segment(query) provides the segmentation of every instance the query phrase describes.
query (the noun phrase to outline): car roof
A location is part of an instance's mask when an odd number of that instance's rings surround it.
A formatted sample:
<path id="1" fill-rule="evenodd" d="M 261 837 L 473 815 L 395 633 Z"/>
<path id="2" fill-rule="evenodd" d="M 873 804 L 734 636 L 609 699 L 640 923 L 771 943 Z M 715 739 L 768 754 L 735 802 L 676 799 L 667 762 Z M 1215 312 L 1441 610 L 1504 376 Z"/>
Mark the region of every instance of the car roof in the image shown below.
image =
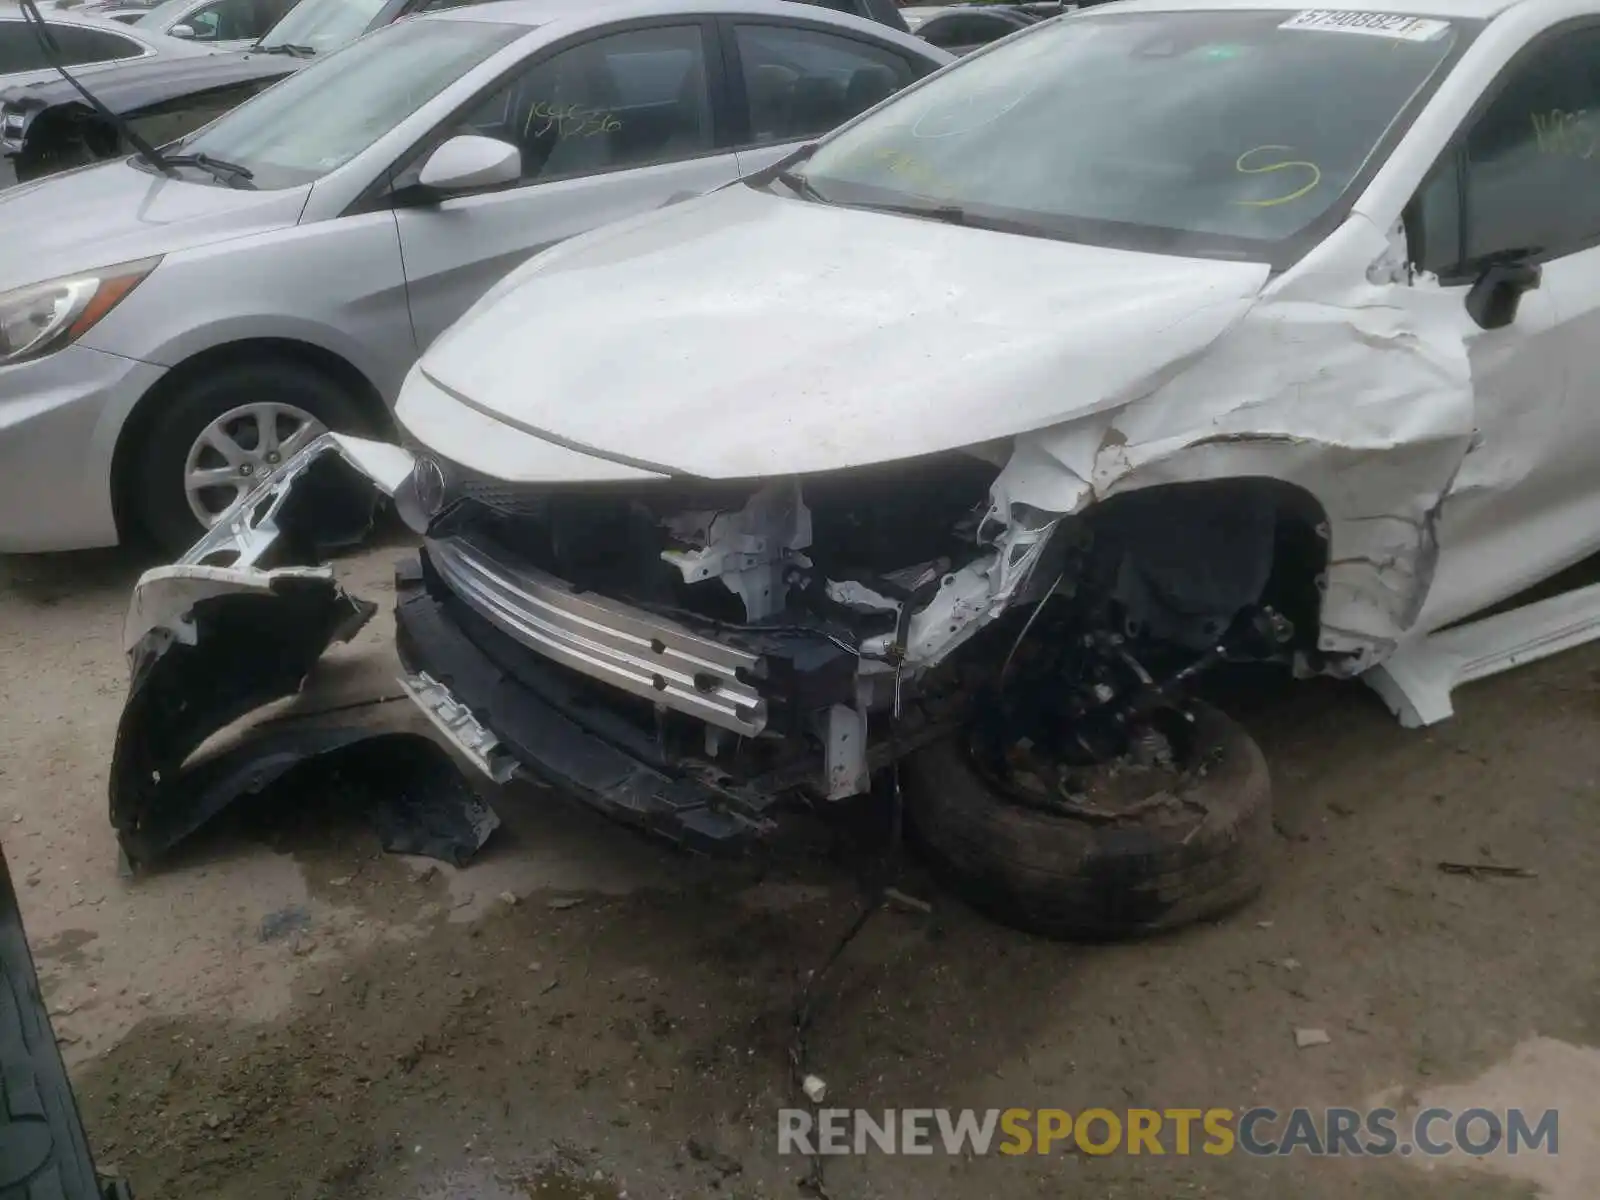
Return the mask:
<path id="1" fill-rule="evenodd" d="M 765 14 L 816 19 L 858 27 L 865 23 L 888 34 L 906 35 L 892 27 L 838 12 L 817 4 L 790 2 L 786 0 L 494 0 L 488 3 L 466 5 L 423 15 L 424 19 L 475 20 L 536 27 L 557 20 L 584 18 L 588 24 L 634 18 L 688 14 Z"/>
<path id="2" fill-rule="evenodd" d="M 1336 11 L 1380 12 L 1419 16 L 1473 20 L 1488 20 L 1513 7 L 1537 0 L 1335 0 L 1323 7 Z M 1115 3 L 1091 7 L 1088 12 L 1275 10 L 1290 12 L 1306 11 L 1318 7 L 1279 0 L 1116 0 Z"/>
<path id="3" fill-rule="evenodd" d="M 49 8 L 40 8 L 40 14 L 47 25 L 64 26 L 74 26 L 105 30 L 131 37 L 135 40 L 148 43 L 152 41 L 146 30 L 130 34 L 130 26 L 112 20 L 101 11 L 64 10 Z M 0 19 L 23 19 L 21 6 L 11 3 L 0 3 Z"/>

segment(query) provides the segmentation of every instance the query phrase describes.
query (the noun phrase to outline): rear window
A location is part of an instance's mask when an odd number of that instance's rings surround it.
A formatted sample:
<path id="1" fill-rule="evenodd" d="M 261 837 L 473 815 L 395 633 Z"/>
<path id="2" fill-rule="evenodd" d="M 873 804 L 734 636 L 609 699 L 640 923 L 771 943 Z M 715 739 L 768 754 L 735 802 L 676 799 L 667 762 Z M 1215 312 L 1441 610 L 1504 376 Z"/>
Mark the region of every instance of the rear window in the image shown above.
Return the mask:
<path id="1" fill-rule="evenodd" d="M 106 30 L 92 29 L 77 25 L 49 22 L 49 27 L 67 67 L 136 57 L 145 52 L 143 45 L 137 41 Z M 39 45 L 35 31 L 19 20 L 2 20 L 0 24 L 0 75 L 46 69 L 51 65 Z"/>

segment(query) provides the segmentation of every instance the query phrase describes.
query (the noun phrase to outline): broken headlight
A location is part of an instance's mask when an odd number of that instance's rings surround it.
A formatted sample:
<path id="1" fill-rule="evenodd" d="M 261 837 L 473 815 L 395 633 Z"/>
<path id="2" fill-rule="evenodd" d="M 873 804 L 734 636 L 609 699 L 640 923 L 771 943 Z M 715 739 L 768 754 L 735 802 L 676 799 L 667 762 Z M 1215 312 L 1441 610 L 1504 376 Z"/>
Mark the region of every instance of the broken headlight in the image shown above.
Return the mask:
<path id="1" fill-rule="evenodd" d="M 20 288 L 0 295 L 0 367 L 47 355 L 76 341 L 121 302 L 162 260 L 160 256 Z"/>

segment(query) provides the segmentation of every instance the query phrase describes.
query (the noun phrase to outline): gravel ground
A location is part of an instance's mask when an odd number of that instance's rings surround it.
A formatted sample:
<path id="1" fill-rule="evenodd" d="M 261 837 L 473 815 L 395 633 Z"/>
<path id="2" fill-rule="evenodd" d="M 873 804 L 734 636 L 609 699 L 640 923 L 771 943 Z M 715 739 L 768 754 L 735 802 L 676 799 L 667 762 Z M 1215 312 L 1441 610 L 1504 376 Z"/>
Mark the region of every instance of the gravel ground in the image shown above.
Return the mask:
<path id="1" fill-rule="evenodd" d="M 507 825 L 465 871 L 382 854 L 371 832 L 310 791 L 278 792 L 207 831 L 161 872 L 120 880 L 105 811 L 105 774 L 126 683 L 119 622 L 138 564 L 120 553 L 0 561 L 0 830 L 93 1143 L 143 1200 L 182 1198 L 796 1196 L 807 1162 L 777 1153 L 777 1109 L 787 1103 L 792 1010 L 801 977 L 821 963 L 858 908 L 858 878 L 840 859 L 804 848 L 727 866 L 685 861 L 538 790 L 516 786 L 492 797 Z M 1560 1108 L 1561 1154 L 1462 1160 L 1165 1155 L 833 1158 L 825 1179 L 831 1197 L 955 1198 L 1097 1196 L 1593 1198 L 1600 1181 L 1600 829 L 1595 800 L 1600 764 L 1600 649 L 1588 648 L 1458 692 L 1458 718 L 1429 732 L 1406 732 L 1358 685 L 1269 683 L 1229 699 L 1264 747 L 1275 777 L 1279 836 L 1268 892 L 1231 919 L 1142 944 L 1084 948 L 1031 940 L 977 918 L 908 865 L 901 887 L 932 902 L 932 912 L 883 912 L 851 944 L 822 991 L 809 1053 L 835 1104 L 869 1107 L 1276 1107 L 1374 1104 Z M 331 656 L 309 706 L 394 692 L 386 619 Z M 342 564 L 353 591 L 386 601 L 393 547 Z M 1533 869 L 1536 878 L 1476 879 L 1439 872 L 1439 860 L 1488 860 Z M 386 727 L 421 727 L 401 703 L 366 710 Z M 1297 1050 L 1296 1029 L 1324 1029 L 1329 1043 Z"/>

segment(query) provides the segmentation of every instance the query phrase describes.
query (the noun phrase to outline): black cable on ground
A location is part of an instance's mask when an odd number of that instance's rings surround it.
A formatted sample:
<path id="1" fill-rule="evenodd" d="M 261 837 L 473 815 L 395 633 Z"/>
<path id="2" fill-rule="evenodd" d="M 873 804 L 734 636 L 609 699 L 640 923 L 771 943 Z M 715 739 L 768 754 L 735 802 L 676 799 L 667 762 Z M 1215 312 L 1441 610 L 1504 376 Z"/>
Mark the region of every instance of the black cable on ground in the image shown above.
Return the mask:
<path id="1" fill-rule="evenodd" d="M 851 944 L 876 914 L 886 906 L 889 891 L 898 876 L 903 838 L 903 804 L 898 757 L 890 769 L 892 792 L 891 830 L 889 846 L 879 865 L 879 881 L 867 889 L 869 897 L 818 969 L 809 973 L 803 982 L 793 1010 L 793 1032 L 790 1050 L 791 1084 L 795 1092 L 811 1107 L 817 1107 L 805 1089 L 805 1081 L 811 1073 L 809 1059 L 809 1041 L 818 989 Z M 823 1157 L 815 1149 L 810 1156 L 810 1170 L 801 1183 L 801 1189 L 819 1200 L 833 1200 L 826 1186 Z"/>

